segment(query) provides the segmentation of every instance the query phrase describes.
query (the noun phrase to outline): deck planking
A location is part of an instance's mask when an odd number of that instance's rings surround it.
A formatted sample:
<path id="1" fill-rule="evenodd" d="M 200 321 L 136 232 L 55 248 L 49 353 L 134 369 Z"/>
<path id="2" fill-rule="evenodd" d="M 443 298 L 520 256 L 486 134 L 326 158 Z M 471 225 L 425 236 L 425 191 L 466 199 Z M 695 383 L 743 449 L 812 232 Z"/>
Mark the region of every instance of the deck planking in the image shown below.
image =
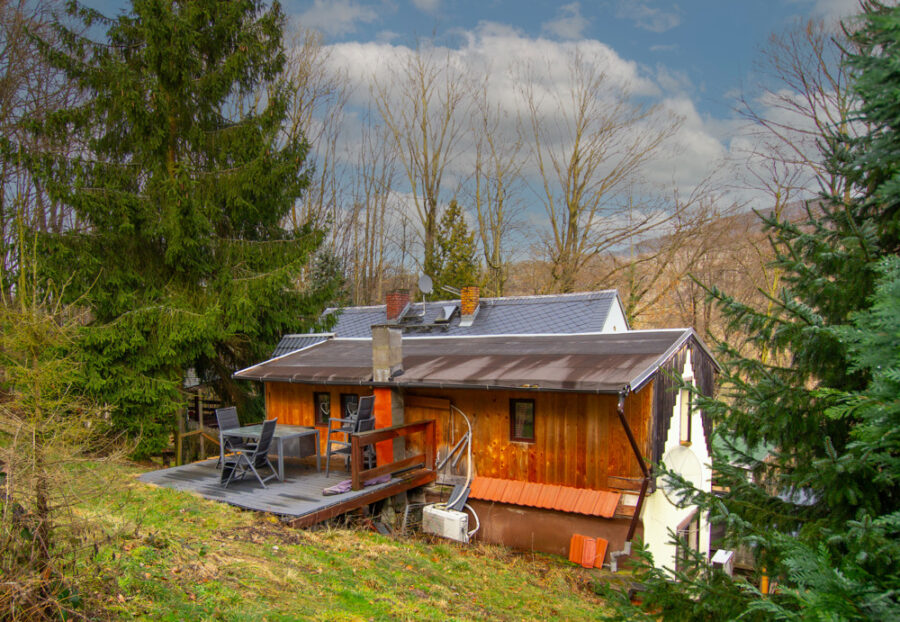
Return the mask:
<path id="1" fill-rule="evenodd" d="M 388 482 L 332 496 L 323 496 L 323 490 L 351 477 L 346 471 L 332 470 L 329 477 L 325 477 L 324 469 L 317 473 L 315 466 L 285 458 L 285 479 L 282 483 L 276 479 L 269 480 L 264 489 L 250 472 L 244 480 L 233 481 L 226 489 L 220 485 L 221 470 L 216 468 L 217 459 L 212 459 L 145 473 L 138 477 L 139 481 L 178 490 L 192 492 L 208 499 L 226 503 L 245 509 L 276 514 L 297 526 L 310 525 L 434 480 L 434 473 L 422 469 L 391 478 Z"/>

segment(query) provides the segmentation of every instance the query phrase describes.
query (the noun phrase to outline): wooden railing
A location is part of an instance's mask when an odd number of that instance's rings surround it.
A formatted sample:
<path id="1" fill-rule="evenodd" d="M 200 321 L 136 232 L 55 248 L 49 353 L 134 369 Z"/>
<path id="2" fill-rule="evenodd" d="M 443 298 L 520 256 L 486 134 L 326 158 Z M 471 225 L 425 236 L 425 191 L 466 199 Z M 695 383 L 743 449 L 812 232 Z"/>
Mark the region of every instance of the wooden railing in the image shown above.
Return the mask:
<path id="1" fill-rule="evenodd" d="M 218 447 L 219 441 L 217 428 L 211 428 L 206 425 L 207 420 L 215 421 L 215 409 L 223 405 L 221 401 L 213 399 L 206 399 L 199 395 L 193 395 L 188 400 L 188 405 L 186 409 L 178 413 L 177 428 L 174 433 L 175 447 L 175 466 L 182 464 L 184 460 L 184 440 L 193 436 L 199 436 L 199 457 L 204 460 L 207 456 L 206 443 L 207 439 Z M 188 428 L 194 418 L 197 422 L 197 428 L 190 430 Z"/>
<path id="2" fill-rule="evenodd" d="M 434 419 L 407 424 L 403 424 L 351 435 L 351 484 L 352 490 L 362 490 L 364 482 L 382 475 L 389 474 L 411 467 L 421 465 L 428 469 L 433 470 L 435 466 L 436 444 L 436 428 Z M 411 435 L 417 433 L 424 433 L 424 453 L 416 455 L 388 464 L 365 470 L 363 468 L 363 448 L 369 445 Z"/>

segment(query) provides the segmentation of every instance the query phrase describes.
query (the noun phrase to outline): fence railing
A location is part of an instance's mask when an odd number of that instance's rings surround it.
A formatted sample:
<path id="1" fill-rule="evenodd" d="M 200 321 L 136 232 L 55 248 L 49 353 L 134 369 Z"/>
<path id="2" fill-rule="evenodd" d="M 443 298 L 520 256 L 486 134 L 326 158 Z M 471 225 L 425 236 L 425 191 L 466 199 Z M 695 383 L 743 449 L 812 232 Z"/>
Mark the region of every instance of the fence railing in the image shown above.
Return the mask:
<path id="1" fill-rule="evenodd" d="M 402 424 L 351 435 L 351 484 L 352 490 L 362 490 L 364 482 L 382 475 L 394 473 L 411 467 L 420 466 L 432 470 L 435 466 L 436 444 L 436 428 L 434 419 L 407 424 Z M 384 465 L 368 469 L 363 469 L 363 448 L 369 445 L 412 435 L 413 434 L 424 434 L 424 453 L 415 455 Z"/>
<path id="2" fill-rule="evenodd" d="M 215 409 L 223 405 L 221 401 L 213 399 L 205 399 L 197 394 L 188 399 L 187 408 L 178 414 L 177 427 L 174 433 L 175 447 L 175 464 L 179 465 L 184 463 L 184 441 L 194 436 L 198 436 L 199 444 L 197 454 L 200 459 L 205 459 L 207 455 L 206 441 L 208 440 L 217 447 L 219 443 L 217 427 L 210 428 L 208 424 L 215 423 Z"/>

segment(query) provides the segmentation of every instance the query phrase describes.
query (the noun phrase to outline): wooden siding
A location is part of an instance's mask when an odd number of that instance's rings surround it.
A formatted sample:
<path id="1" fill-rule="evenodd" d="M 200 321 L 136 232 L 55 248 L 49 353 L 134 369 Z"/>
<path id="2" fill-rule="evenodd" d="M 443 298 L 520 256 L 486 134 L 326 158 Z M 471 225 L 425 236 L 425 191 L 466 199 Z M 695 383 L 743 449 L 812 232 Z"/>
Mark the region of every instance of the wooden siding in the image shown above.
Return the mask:
<path id="1" fill-rule="evenodd" d="M 653 463 L 658 463 L 662 458 L 662 453 L 665 447 L 670 423 L 678 393 L 678 389 L 687 355 L 690 349 L 695 382 L 701 394 L 710 397 L 714 395 L 716 379 L 716 367 L 713 360 L 692 338 L 662 365 L 655 375 L 656 392 L 653 405 L 653 416 L 652 443 L 650 456 Z M 710 418 L 703 415 L 703 425 L 708 451 L 711 451 L 711 425 Z"/>
<path id="2" fill-rule="evenodd" d="M 449 411 L 450 401 L 469 416 L 474 427 L 473 458 L 476 473 L 481 476 L 595 489 L 617 488 L 634 489 L 642 473 L 616 413 L 617 396 L 552 392 L 490 391 L 445 390 L 405 396 L 406 422 L 428 419 L 437 420 L 437 443 L 442 455 L 465 433 L 465 423 L 459 415 Z M 644 455 L 649 455 L 650 412 L 653 391 L 652 386 L 647 386 L 639 394 L 629 396 L 626 401 L 626 416 Z M 509 399 L 535 399 L 535 443 L 509 441 Z"/>
<path id="3" fill-rule="evenodd" d="M 579 488 L 636 490 L 639 486 L 641 471 L 616 413 L 617 396 L 558 392 L 449 390 L 431 390 L 404 394 L 405 423 L 433 419 L 437 421 L 436 438 L 440 458 L 464 435 L 466 427 L 462 417 L 450 409 L 451 402 L 469 416 L 474 427 L 473 454 L 476 474 L 488 477 L 571 486 Z M 332 408 L 338 407 L 340 393 L 371 394 L 367 387 L 307 385 L 266 382 L 267 417 L 277 417 L 282 423 L 314 426 L 313 392 L 331 392 Z M 630 394 L 626 400 L 626 417 L 645 458 L 649 458 L 651 450 L 651 407 L 653 399 L 653 382 L 636 394 Z M 510 442 L 509 399 L 535 399 L 535 443 Z M 424 451 L 416 437 L 409 437 L 407 451 L 417 453 Z M 323 454 L 326 429 L 319 427 Z"/>
<path id="4" fill-rule="evenodd" d="M 320 430 L 320 452 L 324 457 L 327 432 L 327 426 L 316 426 L 313 394 L 317 392 L 326 392 L 331 394 L 332 416 L 336 416 L 336 410 L 340 408 L 340 397 L 341 393 L 356 394 L 361 396 L 373 394 L 370 388 L 356 385 L 340 386 L 336 385 L 332 386 L 298 384 L 274 382 L 266 382 L 265 389 L 267 418 L 278 418 L 279 423 L 292 425 L 315 426 Z"/>

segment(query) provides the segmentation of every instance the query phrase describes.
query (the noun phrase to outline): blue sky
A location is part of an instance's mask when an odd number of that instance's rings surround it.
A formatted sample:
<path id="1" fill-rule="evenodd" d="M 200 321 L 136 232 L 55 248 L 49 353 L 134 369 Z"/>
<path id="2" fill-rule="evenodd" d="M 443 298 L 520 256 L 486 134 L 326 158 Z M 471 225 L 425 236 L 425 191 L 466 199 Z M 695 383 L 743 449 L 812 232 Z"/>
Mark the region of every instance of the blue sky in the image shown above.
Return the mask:
<path id="1" fill-rule="evenodd" d="M 855 11 L 858 0 L 683 0 L 679 2 L 646 0 L 588 0 L 570 3 L 547 0 L 283 0 L 284 11 L 303 25 L 315 28 L 324 33 L 326 43 L 375 42 L 412 46 L 417 39 L 433 38 L 439 43 L 453 48 L 462 42 L 464 32 L 472 32 L 486 22 L 508 26 L 528 38 L 546 38 L 558 41 L 597 40 L 612 48 L 621 57 L 651 69 L 664 67 L 691 89 L 695 106 L 702 113 L 722 117 L 731 113 L 734 95 L 753 81 L 754 62 L 770 34 L 809 18 L 837 19 Z M 84 3 L 113 15 L 127 5 L 123 0 L 88 0 Z"/>
<path id="2" fill-rule="evenodd" d="M 510 26 L 528 38 L 544 37 L 554 40 L 597 40 L 609 46 L 621 57 L 653 69 L 661 65 L 692 86 L 694 103 L 701 112 L 721 116 L 727 115 L 733 106 L 733 95 L 751 81 L 754 61 L 769 35 L 810 17 L 836 18 L 848 14 L 857 6 L 856 0 L 689 0 L 680 2 L 633 0 L 591 0 L 569 3 L 544 0 L 416 0 L 409 2 L 390 0 L 286 0 L 283 7 L 303 23 L 325 32 L 327 42 L 378 41 L 411 46 L 417 38 L 436 36 L 437 41 L 449 47 L 460 44 L 460 31 L 472 31 L 485 21 Z"/>

